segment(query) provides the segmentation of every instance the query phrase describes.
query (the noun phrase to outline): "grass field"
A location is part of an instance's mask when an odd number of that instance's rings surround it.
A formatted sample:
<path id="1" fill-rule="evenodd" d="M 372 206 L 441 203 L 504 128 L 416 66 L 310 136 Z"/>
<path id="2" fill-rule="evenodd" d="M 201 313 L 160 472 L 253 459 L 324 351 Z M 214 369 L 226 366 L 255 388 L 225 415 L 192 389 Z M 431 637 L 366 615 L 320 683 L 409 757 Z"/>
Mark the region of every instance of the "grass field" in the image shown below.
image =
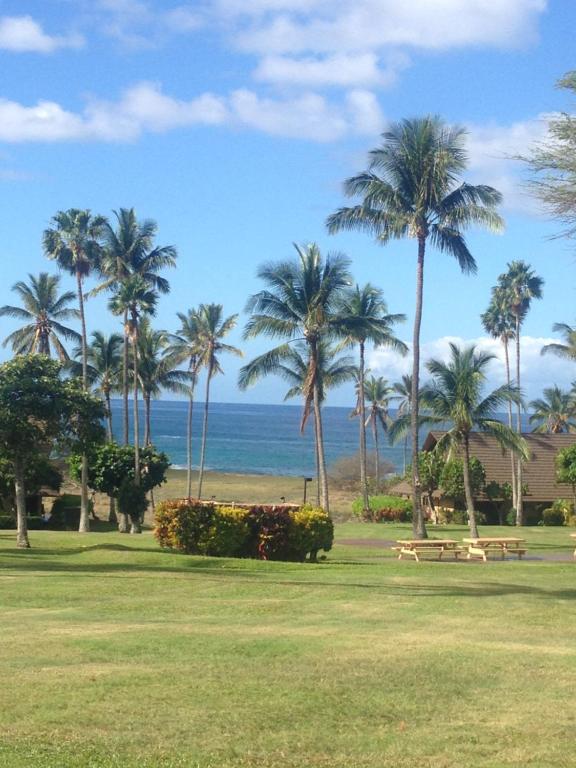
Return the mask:
<path id="1" fill-rule="evenodd" d="M 13 532 L 0 532 L 0 713 L 0 765 L 9 768 L 176 768 L 414 768 L 572 767 L 574 763 L 576 660 L 576 564 L 570 560 L 573 544 L 568 529 L 525 529 L 531 556 L 550 559 L 481 563 L 398 562 L 383 543 L 407 534 L 407 527 L 350 523 L 337 525 L 337 545 L 319 565 L 274 563 L 189 557 L 160 551 L 149 533 L 132 537 L 115 533 L 31 532 L 32 551 L 16 551 Z M 465 528 L 443 528 L 440 535 L 464 536 Z"/>

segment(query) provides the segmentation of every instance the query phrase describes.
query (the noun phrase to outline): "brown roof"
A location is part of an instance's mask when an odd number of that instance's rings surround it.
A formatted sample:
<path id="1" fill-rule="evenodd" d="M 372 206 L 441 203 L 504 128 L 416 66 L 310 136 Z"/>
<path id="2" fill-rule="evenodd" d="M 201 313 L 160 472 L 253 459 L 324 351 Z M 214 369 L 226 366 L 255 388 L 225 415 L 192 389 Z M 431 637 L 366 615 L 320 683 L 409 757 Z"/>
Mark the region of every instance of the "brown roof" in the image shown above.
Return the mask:
<path id="1" fill-rule="evenodd" d="M 546 434 L 524 433 L 523 437 L 527 442 L 530 454 L 530 460 L 524 464 L 523 481 L 529 488 L 525 497 L 526 501 L 543 502 L 551 502 L 558 498 L 563 498 L 571 495 L 571 487 L 566 484 L 560 484 L 556 482 L 555 466 L 554 461 L 558 451 L 576 443 L 576 434 Z M 493 436 L 473 431 L 470 436 L 470 453 L 481 462 L 486 472 L 486 482 L 495 481 L 499 483 L 511 482 L 511 465 L 508 451 L 503 451 Z M 432 450 L 438 440 L 445 432 L 435 431 L 429 433 L 422 447 L 423 450 Z"/>

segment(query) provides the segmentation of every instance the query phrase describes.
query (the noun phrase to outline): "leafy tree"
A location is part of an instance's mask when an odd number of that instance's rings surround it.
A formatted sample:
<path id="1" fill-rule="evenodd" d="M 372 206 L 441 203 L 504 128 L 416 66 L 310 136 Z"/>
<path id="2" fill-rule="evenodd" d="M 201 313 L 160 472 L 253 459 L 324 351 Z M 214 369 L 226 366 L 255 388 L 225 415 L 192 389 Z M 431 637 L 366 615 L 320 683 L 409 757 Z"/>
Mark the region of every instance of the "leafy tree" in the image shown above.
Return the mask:
<path id="1" fill-rule="evenodd" d="M 551 217 L 558 220 L 563 227 L 559 235 L 571 239 L 576 236 L 576 165 L 574 161 L 576 154 L 576 118 L 567 112 L 553 114 L 548 120 L 548 137 L 534 146 L 528 156 L 523 158 L 528 164 L 533 174 L 531 181 L 532 191 L 540 200 Z M 558 81 L 557 87 L 566 90 L 572 95 L 576 92 L 576 71 L 569 71 Z"/>
<path id="2" fill-rule="evenodd" d="M 84 391 L 81 384 L 75 379 L 63 381 L 59 376 L 62 365 L 42 355 L 35 355 L 16 358 L 0 366 L 0 453 L 11 462 L 14 478 L 17 514 L 17 547 L 29 547 L 26 516 L 26 466 L 36 461 L 52 447 L 79 449 L 84 452 L 103 437 L 101 421 L 105 413 L 101 401 Z"/>
<path id="3" fill-rule="evenodd" d="M 166 480 L 166 473 L 170 463 L 165 453 L 159 452 L 151 445 L 142 448 L 140 457 L 141 473 L 138 483 L 135 482 L 135 448 L 131 446 L 121 446 L 115 443 L 106 443 L 91 451 L 89 465 L 89 486 L 94 490 L 117 500 L 124 483 L 128 483 L 133 486 L 138 485 L 144 494 L 163 484 Z M 71 456 L 70 461 L 70 470 L 72 478 L 78 478 L 80 471 L 80 456 Z M 121 515 L 120 526 L 121 532 L 127 532 L 126 510 L 119 510 Z M 132 532 L 139 532 L 141 519 L 133 516 L 132 523 Z M 124 487 L 124 499 L 129 496 L 130 491 Z"/>
<path id="4" fill-rule="evenodd" d="M 19 280 L 12 288 L 21 300 L 23 307 L 7 305 L 0 308 L 0 316 L 14 318 L 24 321 L 25 325 L 12 333 L 4 340 L 4 346 L 10 344 L 15 354 L 44 354 L 50 358 L 53 346 L 59 359 L 63 361 L 69 358 L 61 338 L 78 342 L 81 338 L 78 333 L 60 322 L 79 317 L 79 311 L 67 307 L 75 298 L 74 292 L 68 291 L 58 295 L 60 277 L 43 272 L 36 277 L 29 273 L 29 284 Z"/>
<path id="5" fill-rule="evenodd" d="M 544 389 L 542 398 L 531 401 L 528 406 L 534 411 L 529 420 L 531 424 L 538 424 L 532 431 L 539 433 L 551 433 L 576 432 L 576 405 L 572 393 L 563 391 L 557 385 Z"/>
<path id="6" fill-rule="evenodd" d="M 529 310 L 532 300 L 542 298 L 542 291 L 543 281 L 525 261 L 514 261 L 508 264 L 507 272 L 500 275 L 498 279 L 502 292 L 502 301 L 507 310 L 514 317 L 514 336 L 516 344 L 516 385 L 520 390 L 521 384 L 520 371 L 521 327 Z M 517 525 L 524 525 L 522 478 L 523 473 L 522 460 L 518 457 L 516 472 L 516 499 Z M 522 404 L 519 400 L 517 404 L 517 432 L 521 435 L 522 427 L 521 418 Z"/>
<path id="7" fill-rule="evenodd" d="M 236 325 L 238 315 L 232 315 L 226 318 L 223 317 L 223 307 L 219 304 L 201 304 L 198 311 L 199 331 L 202 342 L 202 349 L 200 355 L 200 364 L 206 371 L 206 385 L 202 437 L 198 486 L 198 497 L 201 499 L 208 427 L 208 417 L 211 379 L 217 374 L 224 373 L 217 355 L 223 353 L 229 353 L 242 357 L 242 352 L 235 347 L 221 342 Z"/>
<path id="8" fill-rule="evenodd" d="M 455 508 L 460 509 L 466 507 L 470 515 L 470 504 L 467 500 L 469 492 L 473 500 L 485 487 L 485 469 L 479 460 L 475 457 L 470 457 L 468 464 L 468 477 L 469 489 L 466 488 L 466 482 L 465 462 L 460 458 L 453 458 L 445 462 L 440 475 L 440 485 L 443 495 L 453 500 Z M 478 536 L 477 532 L 471 536 Z"/>
<path id="9" fill-rule="evenodd" d="M 162 294 L 167 294 L 170 289 L 168 281 L 158 273 L 165 268 L 176 266 L 177 252 L 175 246 L 154 246 L 158 227 L 156 222 L 150 219 L 138 220 L 134 208 L 122 208 L 113 212 L 116 220 L 114 228 L 108 221 L 103 232 L 104 246 L 101 266 L 101 270 L 104 280 L 94 292 L 106 290 L 118 291 L 119 286 L 135 275 L 140 276 L 148 287 Z M 128 313 L 126 309 L 123 316 L 124 338 L 122 388 L 123 396 L 123 423 L 124 443 L 128 445 L 129 439 L 128 394 L 129 356 L 128 331 Z"/>
<path id="10" fill-rule="evenodd" d="M 463 349 L 451 343 L 451 357 L 448 363 L 438 360 L 429 360 L 427 367 L 434 381 L 422 390 L 422 402 L 431 412 L 422 419 L 424 423 L 437 424 L 449 423 L 453 426 L 441 437 L 437 444 L 438 450 L 457 450 L 463 459 L 463 479 L 471 537 L 478 536 L 471 475 L 470 436 L 473 429 L 492 435 L 503 448 L 507 448 L 528 459 L 527 445 L 521 436 L 499 421 L 496 416 L 500 408 L 510 400 L 514 402 L 522 401 L 518 388 L 502 385 L 483 398 L 482 389 L 486 379 L 486 367 L 495 356 L 476 351 L 474 345 Z"/>
<path id="11" fill-rule="evenodd" d="M 576 507 L 576 444 L 560 450 L 555 458 L 556 474 L 557 482 L 562 483 L 570 484 L 572 488 L 574 503 Z"/>
<path id="12" fill-rule="evenodd" d="M 361 202 L 353 207 L 341 208 L 329 217 L 327 223 L 330 232 L 353 229 L 365 230 L 384 245 L 394 239 L 415 238 L 417 242 L 416 300 L 413 336 L 412 400 L 411 419 L 413 490 L 413 527 L 415 536 L 421 538 L 427 535 L 421 508 L 421 486 L 418 471 L 420 342 L 425 252 L 429 243 L 455 258 L 464 273 L 476 272 L 476 264 L 462 234 L 469 225 L 480 224 L 496 231 L 501 231 L 503 224 L 495 209 L 501 201 L 501 194 L 487 185 L 471 185 L 457 181 L 468 163 L 464 145 L 466 132 L 462 128 L 446 126 L 438 117 L 427 116 L 393 124 L 382 136 L 383 144 L 370 153 L 369 169 L 347 180 L 344 188 L 348 197 L 361 197 Z"/>
<path id="13" fill-rule="evenodd" d="M 361 485 L 366 512 L 369 508 L 368 483 L 366 465 L 366 433 L 365 390 L 365 353 L 366 343 L 371 343 L 377 347 L 388 347 L 404 355 L 408 352 L 408 347 L 394 335 L 393 327 L 396 323 L 405 321 L 405 315 L 398 314 L 394 315 L 388 313 L 388 309 L 381 291 L 368 283 L 362 287 L 358 285 L 344 292 L 336 310 L 335 328 L 337 333 L 343 337 L 342 345 L 348 347 L 358 345 L 359 353 L 358 380 L 358 402 Z"/>
<path id="14" fill-rule="evenodd" d="M 267 287 L 250 298 L 245 309 L 252 315 L 245 328 L 244 338 L 252 338 L 263 334 L 286 342 L 257 357 L 240 370 L 239 385 L 243 390 L 275 368 L 281 360 L 289 354 L 289 344 L 304 340 L 309 348 L 309 368 L 304 393 L 304 406 L 301 427 L 302 431 L 313 409 L 319 461 L 319 477 L 321 492 L 321 506 L 329 513 L 328 485 L 324 452 L 323 429 L 321 413 L 319 349 L 321 341 L 331 330 L 335 307 L 343 289 L 350 284 L 349 260 L 340 255 L 323 258 L 317 245 L 311 244 L 302 248 L 296 244 L 297 260 L 263 264 L 258 271 L 258 277 L 265 282 Z"/>
<path id="15" fill-rule="evenodd" d="M 194 395 L 200 369 L 202 365 L 202 340 L 199 310 L 190 309 L 185 313 L 177 313 L 180 323 L 180 327 L 175 334 L 170 335 L 166 353 L 168 358 L 173 360 L 175 365 L 186 363 L 190 379 L 188 393 L 189 397 L 187 423 L 187 497 L 191 498 L 192 474 L 192 434 Z"/>
<path id="16" fill-rule="evenodd" d="M 93 216 L 89 210 L 70 209 L 66 211 L 59 211 L 52 219 L 52 227 L 44 230 L 42 242 L 45 254 L 57 263 L 60 269 L 75 277 L 77 286 L 77 294 L 81 327 L 82 365 L 82 382 L 85 390 L 88 385 L 87 335 L 85 318 L 83 285 L 86 278 L 94 271 L 99 270 L 101 253 L 100 242 L 106 218 L 98 215 Z M 81 509 L 79 531 L 89 532 L 89 513 L 87 487 L 87 460 L 85 456 L 81 481 Z"/>
<path id="17" fill-rule="evenodd" d="M 507 516 L 511 508 L 513 508 L 513 501 L 512 486 L 509 482 L 499 483 L 495 481 L 491 481 L 485 485 L 484 490 L 485 495 L 496 508 L 498 516 L 499 525 L 505 525 Z"/>
<path id="18" fill-rule="evenodd" d="M 442 474 L 446 465 L 446 457 L 442 451 L 433 450 L 431 451 L 421 451 L 419 454 L 419 469 L 421 482 L 423 491 L 427 496 L 432 512 L 435 516 L 437 522 L 436 512 L 435 508 L 433 495 L 442 485 Z"/>

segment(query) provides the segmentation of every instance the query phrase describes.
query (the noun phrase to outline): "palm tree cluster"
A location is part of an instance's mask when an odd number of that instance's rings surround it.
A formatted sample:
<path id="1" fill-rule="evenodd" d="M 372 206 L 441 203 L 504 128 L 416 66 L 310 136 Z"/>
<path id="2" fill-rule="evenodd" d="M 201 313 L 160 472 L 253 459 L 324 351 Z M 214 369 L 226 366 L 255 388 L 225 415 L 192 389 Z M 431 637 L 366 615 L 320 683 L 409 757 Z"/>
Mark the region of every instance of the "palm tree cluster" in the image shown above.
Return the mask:
<path id="1" fill-rule="evenodd" d="M 60 292 L 60 276 L 42 272 L 12 286 L 22 305 L 0 307 L 0 315 L 23 321 L 23 326 L 10 334 L 4 341 L 16 355 L 38 353 L 50 357 L 55 354 L 65 363 L 69 375 L 81 377 L 84 388 L 94 390 L 106 402 L 107 440 L 114 440 L 111 399 L 114 394 L 122 394 L 123 442 L 129 444 L 129 397 L 131 389 L 136 484 L 140 477 L 140 422 L 138 402 L 141 395 L 144 405 L 144 447 L 151 444 L 151 402 L 163 390 L 188 395 L 191 412 L 196 381 L 202 369 L 206 371 L 206 397 L 198 496 L 201 492 L 207 438 L 210 383 L 214 375 L 222 372 L 219 353 L 242 353 L 221 341 L 235 325 L 237 316 L 225 317 L 221 304 L 203 304 L 178 315 L 181 327 L 174 333 L 152 328 L 150 320 L 155 315 L 160 296 L 169 292 L 169 282 L 160 272 L 176 265 L 177 253 L 175 246 L 156 246 L 157 225 L 152 219 L 138 220 L 133 208 L 113 212 L 113 222 L 88 210 L 74 209 L 57 212 L 42 237 L 45 255 L 56 262 L 60 269 L 74 277 L 77 290 Z M 107 336 L 97 329 L 88 337 L 85 307 L 86 299 L 104 291 L 109 294 L 108 310 L 122 320 L 122 332 Z M 80 531 L 89 531 L 87 479 L 87 458 L 83 456 Z M 188 435 L 188 494 L 191 495 L 192 439 L 190 420 Z M 90 276 L 97 278 L 97 285 L 86 294 L 85 283 Z M 80 320 L 80 333 L 66 324 L 70 320 Z M 65 342 L 75 342 L 71 359 Z"/>

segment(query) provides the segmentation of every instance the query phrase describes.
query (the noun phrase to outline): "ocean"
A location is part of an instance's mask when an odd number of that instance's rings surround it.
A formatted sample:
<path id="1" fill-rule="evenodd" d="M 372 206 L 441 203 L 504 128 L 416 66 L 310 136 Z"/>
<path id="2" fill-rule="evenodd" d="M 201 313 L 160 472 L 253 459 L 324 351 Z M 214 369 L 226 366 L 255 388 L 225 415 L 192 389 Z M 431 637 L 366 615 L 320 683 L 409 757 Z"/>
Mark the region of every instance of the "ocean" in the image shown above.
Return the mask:
<path id="1" fill-rule="evenodd" d="M 300 433 L 301 407 L 294 405 L 266 405 L 219 403 L 210 403 L 206 464 L 209 470 L 233 473 L 314 476 L 316 471 L 315 465 L 313 419 L 310 418 L 304 434 Z M 152 442 L 169 456 L 174 468 L 185 468 L 187 459 L 186 436 L 187 402 L 181 401 L 158 400 L 152 403 L 151 430 Z M 358 450 L 358 418 L 350 419 L 351 408 L 324 407 L 323 414 L 326 459 L 328 467 L 340 458 L 354 455 Z M 403 445 L 389 446 L 386 436 L 379 434 L 381 459 L 392 463 L 399 472 L 403 467 Z M 203 403 L 199 402 L 194 404 L 193 443 L 193 465 L 197 468 L 199 460 L 203 409 Z M 113 400 L 112 408 L 115 439 L 121 440 L 122 421 L 120 400 Z M 372 437 L 368 429 L 368 449 L 373 450 Z M 139 433 L 143 434 L 143 410 Z"/>

